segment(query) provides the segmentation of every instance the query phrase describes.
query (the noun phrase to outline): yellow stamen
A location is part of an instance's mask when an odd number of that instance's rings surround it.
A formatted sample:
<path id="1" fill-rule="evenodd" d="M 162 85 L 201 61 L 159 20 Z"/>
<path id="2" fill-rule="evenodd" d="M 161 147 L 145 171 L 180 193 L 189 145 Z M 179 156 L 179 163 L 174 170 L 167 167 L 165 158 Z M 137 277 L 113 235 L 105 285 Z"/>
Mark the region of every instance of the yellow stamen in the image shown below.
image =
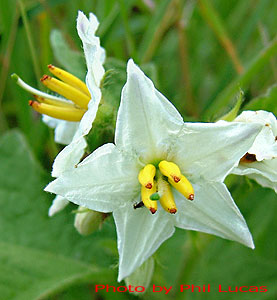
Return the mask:
<path id="1" fill-rule="evenodd" d="M 89 97 L 91 97 L 90 93 L 85 83 L 81 80 L 75 76 L 68 72 L 52 65 L 51 64 L 47 66 L 50 72 L 61 80 L 71 86 L 76 88 L 85 94 Z"/>
<path id="2" fill-rule="evenodd" d="M 90 97 L 89 97 L 80 91 L 73 87 L 61 81 L 51 77 L 52 76 L 44 75 L 41 80 L 42 83 L 46 86 L 53 91 L 54 91 L 61 95 L 77 104 L 79 107 L 87 109 L 87 106 L 90 100 Z"/>
<path id="3" fill-rule="evenodd" d="M 181 179 L 181 172 L 179 168 L 175 163 L 171 162 L 169 162 L 164 160 L 159 163 L 159 169 L 163 175 L 171 179 L 175 182 L 179 182 Z"/>
<path id="4" fill-rule="evenodd" d="M 61 107 L 73 108 L 77 108 L 76 107 L 73 103 L 63 100 L 60 101 L 58 100 L 49 99 L 35 95 L 34 96 L 38 102 L 47 104 Z"/>
<path id="5" fill-rule="evenodd" d="M 159 169 L 164 176 L 168 177 L 168 180 L 171 185 L 175 188 L 189 200 L 193 200 L 194 198 L 194 192 L 193 188 L 191 184 L 185 176 L 181 174 L 181 172 L 178 166 L 172 162 L 169 162 L 164 160 L 159 163 Z"/>
<path id="6" fill-rule="evenodd" d="M 170 212 L 168 213 L 175 214 L 177 211 L 177 209 L 172 192 L 169 183 L 164 180 L 161 178 L 159 178 L 158 181 L 157 186 L 158 184 L 158 192 L 161 193 L 160 202 L 165 211 Z"/>
<path id="7" fill-rule="evenodd" d="M 189 200 L 194 200 L 194 191 L 192 186 L 188 179 L 183 175 L 181 175 L 181 180 L 178 182 L 177 183 L 172 180 L 169 177 L 169 180 L 170 184 L 182 194 Z"/>
<path id="8" fill-rule="evenodd" d="M 140 172 L 138 178 L 139 181 L 141 185 L 147 189 L 152 189 L 152 188 L 154 184 L 154 178 L 156 173 L 156 169 L 154 165 L 150 164 L 147 164 Z"/>
<path id="9" fill-rule="evenodd" d="M 150 196 L 154 193 L 156 192 L 156 183 L 153 183 L 152 188 L 150 189 L 143 186 L 141 188 L 141 198 L 143 203 L 150 211 L 153 215 L 157 210 L 158 206 L 157 204 L 157 201 L 154 201 L 150 200 Z"/>
<path id="10" fill-rule="evenodd" d="M 32 106 L 33 109 L 42 114 L 45 114 L 49 116 L 54 118 L 68 121 L 77 122 L 81 120 L 85 112 L 85 110 L 80 109 L 76 108 L 72 108 L 60 107 L 38 102 L 36 101 L 29 101 L 29 105 Z"/>

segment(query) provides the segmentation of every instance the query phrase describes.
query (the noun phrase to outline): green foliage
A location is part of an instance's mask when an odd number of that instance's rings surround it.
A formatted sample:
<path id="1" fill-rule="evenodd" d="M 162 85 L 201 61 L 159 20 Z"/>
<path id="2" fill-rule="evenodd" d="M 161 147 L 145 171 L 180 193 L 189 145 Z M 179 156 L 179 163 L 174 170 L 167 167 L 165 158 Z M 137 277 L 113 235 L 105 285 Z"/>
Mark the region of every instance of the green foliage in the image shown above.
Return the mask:
<path id="1" fill-rule="evenodd" d="M 79 282 L 91 283 L 96 281 L 104 282 L 108 280 L 114 281 L 116 273 L 111 270 L 108 272 L 104 271 L 117 261 L 114 229 L 110 221 L 104 224 L 102 231 L 86 238 L 80 236 L 73 227 L 74 214 L 70 214 L 70 210 L 55 217 L 49 219 L 47 212 L 51 202 L 48 195 L 42 190 L 50 179 L 41 168 L 31 153 L 22 134 L 16 131 L 12 131 L 3 136 L 0 141 L 0 207 L 2 212 L 0 220 L 0 265 L 1 271 L 0 282 L 1 298 L 6 299 L 43 299 L 48 295 L 58 292 L 66 287 Z M 97 245 L 94 249 L 90 249 L 92 244 Z M 102 268 L 101 273 L 98 267 Z"/>
<path id="2" fill-rule="evenodd" d="M 264 95 L 259 96 L 251 100 L 245 107 L 245 109 L 250 110 L 264 110 L 271 111 L 276 117 L 277 113 L 277 86 L 276 84 L 272 86 L 271 86 Z"/>

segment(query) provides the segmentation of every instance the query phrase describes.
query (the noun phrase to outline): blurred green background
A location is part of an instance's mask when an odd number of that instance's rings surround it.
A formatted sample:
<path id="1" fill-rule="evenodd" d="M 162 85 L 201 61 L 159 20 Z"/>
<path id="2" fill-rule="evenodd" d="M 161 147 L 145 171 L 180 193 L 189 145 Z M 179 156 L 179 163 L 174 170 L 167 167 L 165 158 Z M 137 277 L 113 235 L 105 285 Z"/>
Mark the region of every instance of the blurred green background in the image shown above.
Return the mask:
<path id="1" fill-rule="evenodd" d="M 0 0 L 0 176 L 0 299 L 6 300 L 13 299 L 127 299 L 135 297 L 126 293 L 93 293 L 94 284 L 111 284 L 116 286 L 118 254 L 117 253 L 115 227 L 110 217 L 101 230 L 88 237 L 79 236 L 73 227 L 73 205 L 53 218 L 47 217 L 48 209 L 53 197 L 42 190 L 49 181 L 52 162 L 61 147 L 53 142 L 53 133 L 28 106 L 29 94 L 21 89 L 11 80 L 10 75 L 15 72 L 32 86 L 43 89 L 38 80 L 47 70 L 47 65 L 51 63 L 68 70 L 84 80 L 86 70 L 81 44 L 76 31 L 77 10 L 95 13 L 100 22 L 98 33 L 107 55 L 105 70 L 113 69 L 115 78 L 108 92 L 118 104 L 121 89 L 125 81 L 126 60 L 132 57 L 154 81 L 156 86 L 178 109 L 186 121 L 213 121 L 232 108 L 240 88 L 245 92 L 245 99 L 242 109 L 265 109 L 277 113 L 277 5 L 275 0 L 119 0 L 29 0 Z M 275 218 L 277 211 L 276 195 L 273 191 L 259 187 L 256 183 L 245 178 L 232 176 L 227 178 L 226 182 L 253 235 L 256 247 L 254 251 L 235 243 L 204 234 L 177 230 L 174 236 L 163 244 L 155 255 L 156 264 L 152 284 L 173 286 L 173 291 L 166 295 L 149 291 L 144 295 L 143 299 L 277 299 L 276 270 L 277 241 L 276 237 L 277 223 Z M 218 284 L 234 287 L 243 285 L 268 287 L 268 293 L 233 293 L 221 295 L 216 290 Z M 211 284 L 213 288 L 211 293 L 179 293 L 179 284 Z"/>

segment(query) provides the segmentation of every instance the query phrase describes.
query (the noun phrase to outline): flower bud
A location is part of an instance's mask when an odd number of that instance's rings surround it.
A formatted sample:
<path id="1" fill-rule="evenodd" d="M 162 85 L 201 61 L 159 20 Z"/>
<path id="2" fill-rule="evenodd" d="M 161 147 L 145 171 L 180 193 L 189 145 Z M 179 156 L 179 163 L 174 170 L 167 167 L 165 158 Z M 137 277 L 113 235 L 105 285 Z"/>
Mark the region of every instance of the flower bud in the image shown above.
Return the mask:
<path id="1" fill-rule="evenodd" d="M 89 235 L 95 231 L 99 229 L 99 228 L 103 222 L 107 215 L 102 213 L 91 210 L 81 206 L 79 206 L 77 213 L 75 217 L 74 225 L 77 231 L 82 235 Z"/>

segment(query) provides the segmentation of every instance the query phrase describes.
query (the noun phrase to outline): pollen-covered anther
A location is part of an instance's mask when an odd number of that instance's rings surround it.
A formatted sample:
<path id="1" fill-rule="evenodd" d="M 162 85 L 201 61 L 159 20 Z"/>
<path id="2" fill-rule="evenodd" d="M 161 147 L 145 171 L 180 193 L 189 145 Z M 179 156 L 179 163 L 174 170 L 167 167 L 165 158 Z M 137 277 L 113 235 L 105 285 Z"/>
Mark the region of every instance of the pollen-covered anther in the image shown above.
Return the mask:
<path id="1" fill-rule="evenodd" d="M 85 110 L 74 108 L 63 107 L 52 105 L 51 105 L 44 103 L 40 103 L 36 101 L 30 99 L 29 104 L 35 111 L 36 111 L 41 114 L 44 114 L 54 118 L 69 121 L 76 122 L 81 120 L 85 112 Z"/>
<path id="2" fill-rule="evenodd" d="M 182 194 L 189 200 L 194 200 L 194 191 L 192 186 L 188 179 L 185 176 L 181 174 L 181 172 L 179 168 L 175 163 L 166 161 L 164 160 L 159 163 L 159 169 L 164 176 L 168 177 L 168 180 L 170 184 Z"/>
<path id="3" fill-rule="evenodd" d="M 163 175 L 169 178 L 175 182 L 177 183 L 178 182 L 181 180 L 181 172 L 179 168 L 175 163 L 171 162 L 169 162 L 164 160 L 159 163 L 159 169 Z"/>
<path id="4" fill-rule="evenodd" d="M 154 178 L 156 173 L 156 169 L 154 165 L 150 164 L 147 164 L 140 172 L 138 178 L 139 181 L 141 185 L 147 189 L 151 190 L 153 188 L 154 182 Z"/>
<path id="5" fill-rule="evenodd" d="M 57 93 L 70 100 L 76 104 L 81 108 L 87 109 L 87 106 L 90 100 L 90 97 L 78 89 L 64 82 L 50 76 L 46 75 L 45 75 L 41 78 L 41 82 L 47 87 L 51 90 Z"/>
<path id="6" fill-rule="evenodd" d="M 89 97 L 91 96 L 89 91 L 85 83 L 81 80 L 75 76 L 68 72 L 64 70 L 54 66 L 51 63 L 48 67 L 49 71 L 58 78 L 67 84 L 77 89 L 85 94 Z"/>
<path id="7" fill-rule="evenodd" d="M 157 181 L 157 185 L 158 193 L 162 195 L 161 196 L 159 200 L 163 208 L 163 209 L 171 214 L 175 214 L 177 212 L 177 208 L 174 199 L 171 189 L 170 184 L 161 177 L 163 176 L 159 176 Z"/>
<path id="8" fill-rule="evenodd" d="M 145 207 L 149 209 L 152 214 L 153 214 L 157 211 L 158 207 L 157 201 L 152 201 L 150 198 L 150 196 L 154 193 L 156 193 L 156 185 L 154 181 L 152 188 L 153 189 L 147 189 L 146 187 L 142 186 L 141 187 L 141 199 Z"/>

